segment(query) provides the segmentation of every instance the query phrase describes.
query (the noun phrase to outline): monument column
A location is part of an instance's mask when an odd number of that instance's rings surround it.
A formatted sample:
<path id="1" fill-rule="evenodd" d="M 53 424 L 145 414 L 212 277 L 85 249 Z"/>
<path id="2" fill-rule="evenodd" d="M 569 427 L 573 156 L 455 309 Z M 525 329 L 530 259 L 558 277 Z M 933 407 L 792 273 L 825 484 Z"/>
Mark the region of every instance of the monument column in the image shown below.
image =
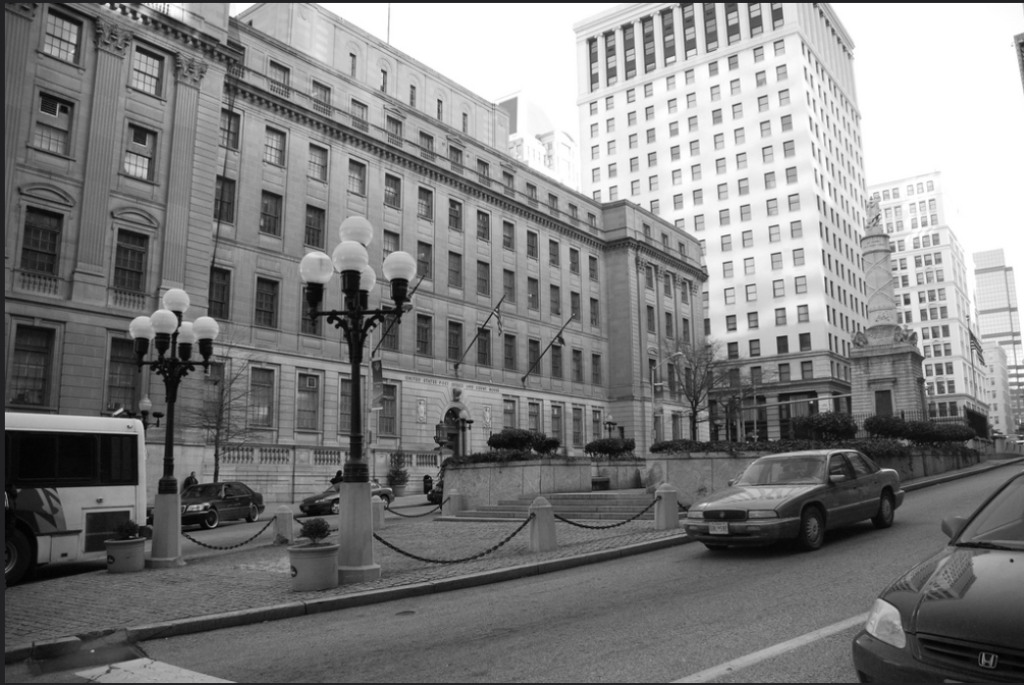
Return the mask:
<path id="1" fill-rule="evenodd" d="M 874 415 L 903 415 L 909 419 L 923 419 L 925 407 L 921 389 L 923 383 L 922 356 L 917 347 L 917 334 L 904 328 L 897 323 L 895 295 L 891 264 L 891 249 L 888 236 L 881 230 L 880 211 L 877 198 L 873 198 L 868 208 L 869 222 L 864 236 L 861 240 L 868 302 L 868 328 L 855 334 L 851 352 L 852 372 L 852 412 L 859 417 Z"/>

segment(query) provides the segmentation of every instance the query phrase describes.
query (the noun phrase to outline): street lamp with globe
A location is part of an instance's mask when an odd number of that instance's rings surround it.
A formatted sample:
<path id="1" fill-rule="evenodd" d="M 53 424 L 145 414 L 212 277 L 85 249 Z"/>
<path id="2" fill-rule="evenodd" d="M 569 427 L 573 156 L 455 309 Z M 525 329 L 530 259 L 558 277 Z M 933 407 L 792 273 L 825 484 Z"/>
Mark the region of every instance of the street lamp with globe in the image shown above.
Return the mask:
<path id="1" fill-rule="evenodd" d="M 349 454 L 344 466 L 344 480 L 341 484 L 338 567 L 340 582 L 360 582 L 380 578 L 380 566 L 373 563 L 373 550 L 369 466 L 363 454 L 361 371 L 363 348 L 371 331 L 382 322 L 389 319 L 397 320 L 410 309 L 409 284 L 416 274 L 416 261 L 410 254 L 400 251 L 389 254 L 383 261 L 382 272 L 390 284 L 393 307 L 369 308 L 369 296 L 378 278 L 370 265 L 366 247 L 373 238 L 374 228 L 365 217 L 353 216 L 343 221 L 339 229 L 341 241 L 331 256 L 319 251 L 307 254 L 300 263 L 300 275 L 306 287 L 306 297 L 311 321 L 321 317 L 341 330 L 348 348 L 351 373 L 351 425 Z M 320 311 L 325 287 L 336 272 L 340 273 L 344 307 L 340 310 Z"/>
<path id="2" fill-rule="evenodd" d="M 201 316 L 193 322 L 183 321 L 183 316 L 190 304 L 190 298 L 184 290 L 175 288 L 167 291 L 162 300 L 163 307 L 151 316 L 141 316 L 134 319 L 129 326 L 139 369 L 147 367 L 163 379 L 166 393 L 166 414 L 163 473 L 158 485 L 155 507 L 151 567 L 158 568 L 184 565 L 181 556 L 180 533 L 181 521 L 178 483 L 174 475 L 174 430 L 175 408 L 180 381 L 196 369 L 196 364 L 192 360 L 193 347 L 197 342 L 203 368 L 208 370 L 213 350 L 213 342 L 219 334 L 219 324 L 209 316 Z M 157 353 L 157 359 L 146 361 L 151 342 Z"/>

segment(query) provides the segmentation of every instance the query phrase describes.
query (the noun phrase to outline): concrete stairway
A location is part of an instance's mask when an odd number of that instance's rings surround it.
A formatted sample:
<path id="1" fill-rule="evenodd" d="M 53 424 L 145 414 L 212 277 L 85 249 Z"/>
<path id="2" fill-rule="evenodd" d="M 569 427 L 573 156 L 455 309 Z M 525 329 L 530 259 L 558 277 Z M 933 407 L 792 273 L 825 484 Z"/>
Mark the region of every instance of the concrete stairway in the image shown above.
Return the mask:
<path id="1" fill-rule="evenodd" d="M 544 496 L 551 504 L 555 514 L 570 520 L 601 520 L 618 521 L 631 519 L 653 503 L 654 496 L 641 489 L 612 491 L 576 493 L 551 493 Z M 526 518 L 535 497 L 523 496 L 516 500 L 502 501 L 495 505 L 485 505 L 476 509 L 457 512 L 457 519 L 515 519 L 522 520 Z M 651 508 L 638 520 L 653 520 L 655 511 Z"/>

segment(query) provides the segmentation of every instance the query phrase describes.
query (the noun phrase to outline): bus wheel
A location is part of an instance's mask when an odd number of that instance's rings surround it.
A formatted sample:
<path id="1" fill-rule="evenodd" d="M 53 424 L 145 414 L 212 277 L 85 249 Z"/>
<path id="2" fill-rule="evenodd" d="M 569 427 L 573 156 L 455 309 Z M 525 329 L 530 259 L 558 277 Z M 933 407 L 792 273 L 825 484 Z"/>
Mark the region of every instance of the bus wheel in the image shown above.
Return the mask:
<path id="1" fill-rule="evenodd" d="M 8 587 L 18 583 L 25 575 L 32 565 L 31 546 L 27 537 L 21 530 L 15 529 L 11 535 L 5 537 L 5 580 Z"/>

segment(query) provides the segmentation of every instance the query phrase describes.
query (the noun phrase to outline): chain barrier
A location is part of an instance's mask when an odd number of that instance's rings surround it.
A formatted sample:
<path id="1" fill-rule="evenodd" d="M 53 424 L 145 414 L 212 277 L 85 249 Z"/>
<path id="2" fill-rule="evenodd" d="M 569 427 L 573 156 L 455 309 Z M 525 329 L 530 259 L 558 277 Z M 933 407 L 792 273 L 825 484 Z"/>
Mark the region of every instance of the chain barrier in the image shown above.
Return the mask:
<path id="1" fill-rule="evenodd" d="M 687 513 L 689 509 L 689 506 L 677 502 L 677 505 L 680 512 Z"/>
<path id="2" fill-rule="evenodd" d="M 386 510 L 390 513 L 400 517 L 409 519 L 422 518 L 430 515 L 441 509 L 441 505 L 438 505 L 433 508 L 425 513 L 421 514 L 412 515 L 402 514 L 398 512 L 393 508 L 389 508 Z"/>
<path id="3" fill-rule="evenodd" d="M 266 526 L 250 538 L 236 545 L 226 547 L 210 545 L 197 540 L 186 533 L 182 532 L 183 537 L 200 546 L 209 549 L 223 551 L 227 551 L 239 548 L 253 541 L 269 528 L 276 521 L 276 516 L 268 521 Z"/>
<path id="4" fill-rule="evenodd" d="M 535 518 L 535 514 L 530 514 L 526 520 L 510 535 L 496 545 L 485 551 L 470 557 L 453 560 L 436 560 L 418 556 L 404 551 L 392 544 L 388 542 L 375 533 L 372 535 L 375 539 L 397 553 L 412 559 L 428 563 L 439 564 L 452 564 L 463 563 L 479 559 L 497 550 L 513 539 L 517 535 Z"/>
<path id="5" fill-rule="evenodd" d="M 554 518 L 562 522 L 581 528 L 593 530 L 605 530 L 620 527 L 638 519 L 654 507 L 657 502 L 662 499 L 659 494 L 649 506 L 631 518 L 614 524 L 601 526 L 596 526 L 578 523 L 555 514 Z"/>

